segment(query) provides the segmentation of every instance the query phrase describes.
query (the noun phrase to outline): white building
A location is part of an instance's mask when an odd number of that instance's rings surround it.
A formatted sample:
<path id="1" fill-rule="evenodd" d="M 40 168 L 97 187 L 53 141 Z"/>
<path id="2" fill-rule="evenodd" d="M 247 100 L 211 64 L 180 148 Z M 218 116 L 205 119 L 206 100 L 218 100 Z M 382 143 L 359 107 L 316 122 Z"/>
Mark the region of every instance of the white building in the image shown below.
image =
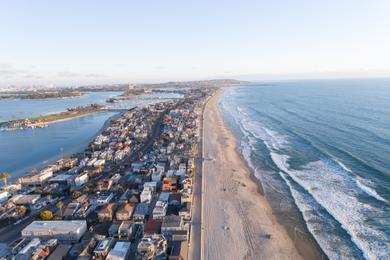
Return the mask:
<path id="1" fill-rule="evenodd" d="M 89 178 L 88 173 L 86 173 L 78 175 L 75 179 L 75 184 L 78 188 L 79 187 L 88 182 Z"/>
<path id="2" fill-rule="evenodd" d="M 95 161 L 93 165 L 95 167 L 104 166 L 106 162 L 105 159 L 100 159 L 96 161 Z"/>
<path id="3" fill-rule="evenodd" d="M 143 186 L 145 192 L 145 190 L 148 190 L 154 192 L 152 193 L 156 192 L 157 184 L 157 182 L 153 181 L 151 182 L 145 182 Z"/>
<path id="4" fill-rule="evenodd" d="M 14 258 L 15 260 L 24 259 L 30 259 L 34 251 L 40 246 L 41 246 L 41 242 L 40 239 L 36 238 L 34 238 L 22 248 Z"/>
<path id="5" fill-rule="evenodd" d="M 0 192 L 0 204 L 8 200 L 9 194 L 7 191 L 3 191 L 5 192 Z"/>
<path id="6" fill-rule="evenodd" d="M 40 186 L 47 182 L 49 178 L 50 178 L 53 176 L 53 172 L 51 169 L 47 169 L 35 174 L 27 175 L 20 178 L 19 178 L 17 182 L 20 184 L 27 186 Z"/>
<path id="7" fill-rule="evenodd" d="M 126 154 L 123 150 L 118 150 L 115 154 L 115 159 L 116 161 L 120 161 L 123 160 Z"/>
<path id="8" fill-rule="evenodd" d="M 78 242 L 87 230 L 87 224 L 85 220 L 64 220 L 62 221 L 35 221 L 26 227 L 21 231 L 22 237 L 30 238 L 35 237 L 43 239 L 49 239 L 54 238 L 66 242 Z"/>
<path id="9" fill-rule="evenodd" d="M 115 245 L 114 247 L 109 253 L 106 258 L 106 260 L 123 260 L 128 259 L 129 256 L 131 243 L 130 242 L 118 241 Z"/>
<path id="10" fill-rule="evenodd" d="M 153 192 L 149 190 L 145 190 L 141 193 L 140 198 L 141 203 L 151 203 L 153 196 Z"/>
<path id="11" fill-rule="evenodd" d="M 88 161 L 87 166 L 88 166 L 92 167 L 94 164 L 98 159 L 96 158 L 92 158 L 92 159 Z"/>
<path id="12" fill-rule="evenodd" d="M 104 259 L 105 256 L 107 256 L 110 250 L 111 249 L 114 242 L 114 239 L 112 238 L 106 238 L 106 239 L 99 241 L 98 245 L 97 246 L 94 251 L 94 256 L 97 258 Z"/>
<path id="13" fill-rule="evenodd" d="M 42 197 L 38 194 L 26 195 L 20 194 L 14 195 L 11 199 L 12 202 L 17 205 L 31 204 L 32 205 L 36 203 Z"/>
<path id="14" fill-rule="evenodd" d="M 157 202 L 154 209 L 153 210 L 153 219 L 163 219 L 166 215 L 167 211 L 168 203 L 164 201 L 157 201 Z"/>

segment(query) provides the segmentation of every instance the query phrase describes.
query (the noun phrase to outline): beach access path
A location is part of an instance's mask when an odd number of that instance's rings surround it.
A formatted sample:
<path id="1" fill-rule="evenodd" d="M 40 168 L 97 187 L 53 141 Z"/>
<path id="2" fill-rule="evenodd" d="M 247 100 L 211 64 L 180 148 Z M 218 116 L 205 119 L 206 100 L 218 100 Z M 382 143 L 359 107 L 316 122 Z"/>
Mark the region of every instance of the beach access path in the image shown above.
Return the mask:
<path id="1" fill-rule="evenodd" d="M 204 127 L 203 138 L 203 157 L 204 168 L 203 179 L 202 214 L 201 259 L 302 259 L 284 228 L 277 222 L 267 201 L 258 191 L 257 184 L 250 177 L 250 171 L 236 151 L 236 140 L 229 129 L 225 124 L 217 105 L 224 90 L 220 89 L 217 94 L 212 97 L 205 107 L 203 127 Z"/>

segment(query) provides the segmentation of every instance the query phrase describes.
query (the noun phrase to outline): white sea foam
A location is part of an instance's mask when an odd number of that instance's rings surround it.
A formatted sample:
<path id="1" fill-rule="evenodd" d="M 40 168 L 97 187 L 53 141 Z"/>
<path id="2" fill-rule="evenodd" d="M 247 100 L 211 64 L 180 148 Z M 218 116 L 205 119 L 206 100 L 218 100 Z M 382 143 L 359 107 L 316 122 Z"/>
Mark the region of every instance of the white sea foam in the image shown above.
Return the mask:
<path id="1" fill-rule="evenodd" d="M 298 191 L 284 173 L 280 171 L 280 175 L 288 186 L 296 204 L 302 215 L 310 232 L 314 237 L 325 254 L 331 259 L 351 259 L 356 258 L 353 251 L 348 244 L 344 239 L 337 236 L 335 236 L 333 232 L 326 232 L 333 229 L 332 225 L 335 225 L 327 218 L 322 217 L 320 213 L 320 206 L 310 197 Z"/>
<path id="2" fill-rule="evenodd" d="M 333 158 L 336 163 L 342 168 L 346 171 L 352 173 L 352 170 L 339 160 L 337 158 Z"/>
<path id="3" fill-rule="evenodd" d="M 328 162 L 322 161 L 312 162 L 308 164 L 301 170 L 292 170 L 288 164 L 289 156 L 271 152 L 271 156 L 276 165 L 284 172 L 288 174 L 292 179 L 302 187 L 324 208 L 336 219 L 349 234 L 354 242 L 362 251 L 367 259 L 384 259 L 389 256 L 390 239 L 385 233 L 369 224 L 367 220 L 371 217 L 381 215 L 381 211 L 367 204 L 364 204 L 358 200 L 356 192 L 351 184 L 353 182 L 350 176 L 339 172 L 335 172 Z"/>
<path id="4" fill-rule="evenodd" d="M 237 110 L 240 114 L 241 119 L 239 123 L 243 131 L 246 136 L 251 135 L 257 138 L 262 140 L 268 149 L 275 150 L 279 150 L 285 148 L 288 142 L 286 137 L 279 134 L 275 131 L 269 128 L 267 128 L 259 122 L 252 120 L 249 116 L 241 107 L 237 107 Z"/>
<path id="5" fill-rule="evenodd" d="M 344 245 L 341 240 L 336 243 L 331 242 L 338 238 L 334 238 L 331 234 L 320 232 L 321 228 L 321 224 L 314 221 L 317 217 L 312 213 L 318 210 L 313 208 L 313 205 L 304 200 L 302 195 L 292 187 L 283 174 L 281 173 L 283 178 L 289 187 L 295 201 L 305 220 L 308 225 L 309 230 L 313 235 L 326 255 L 332 259 L 350 259 L 352 254 L 349 248 Z M 287 144 L 286 139 L 280 137 L 274 132 L 264 130 L 264 127 L 258 124 L 256 129 L 256 123 L 251 123 L 247 118 L 247 114 L 239 107 L 237 107 L 237 111 L 239 111 L 242 117 L 241 122 L 239 125 L 241 130 L 244 134 L 245 138 L 241 142 L 242 154 L 251 169 L 255 172 L 255 176 L 263 182 L 262 176 L 258 171 L 251 158 L 251 155 L 255 148 L 254 145 L 256 141 L 252 136 L 252 135 L 262 140 L 269 150 L 274 150 Z M 281 155 L 278 158 L 274 157 L 273 160 L 281 160 L 277 165 L 284 171 L 289 171 L 286 167 L 289 156 L 285 155 Z M 338 244 L 337 248 L 342 250 L 335 250 L 335 244 Z"/>
<path id="6" fill-rule="evenodd" d="M 375 189 L 370 187 L 369 185 L 372 185 L 372 182 L 368 180 L 366 180 L 360 177 L 357 177 L 355 181 L 356 181 L 357 186 L 366 193 L 371 196 L 380 201 L 381 201 L 385 202 L 386 200 L 381 196 L 377 193 Z"/>
<path id="7" fill-rule="evenodd" d="M 380 201 L 386 202 L 386 199 L 385 199 L 377 193 L 375 189 L 370 186 L 374 186 L 374 185 L 370 180 L 366 180 L 358 176 L 359 177 L 356 177 L 355 181 L 358 187 L 364 192 L 370 196 Z M 353 171 L 343 163 L 339 160 L 337 158 L 333 158 L 334 161 L 343 169 L 347 172 L 349 173 L 353 173 Z"/>
<path id="8" fill-rule="evenodd" d="M 265 128 L 261 123 L 252 120 L 242 107 L 237 107 L 236 111 L 230 111 L 245 137 L 246 142 L 241 143 L 243 155 L 250 167 L 256 171 L 256 168 L 251 159 L 251 154 L 255 149 L 254 144 L 257 140 L 252 138 L 261 139 L 269 150 L 272 159 L 279 169 L 287 174 L 310 194 L 314 200 L 339 222 L 345 231 L 351 236 L 352 240 L 361 250 L 367 259 L 386 259 L 390 253 L 390 238 L 382 231 L 378 229 L 369 222 L 369 218 L 382 215 L 381 210 L 367 204 L 360 202 L 358 198 L 359 194 L 356 190 L 356 183 L 351 175 L 345 172 L 351 173 L 352 171 L 339 161 L 327 162 L 323 160 L 310 163 L 305 166 L 300 170 L 295 170 L 291 169 L 288 163 L 289 157 L 281 152 L 288 144 L 287 138 L 270 129 Z M 320 231 L 322 229 L 313 221 L 310 209 L 311 205 L 304 201 L 302 196 L 287 183 L 289 185 L 291 192 L 307 223 L 310 231 L 328 256 L 333 259 L 348 258 L 347 250 L 345 248 L 331 245 L 330 241 L 335 238 L 328 237 Z"/>
<path id="9" fill-rule="evenodd" d="M 326 232 L 321 232 L 322 224 L 315 221 L 318 217 L 314 214 L 319 211 L 313 204 L 303 199 L 303 195 L 293 188 L 289 182 L 288 182 L 283 173 L 281 175 L 289 187 L 294 199 L 306 222 L 309 230 L 313 235 L 327 256 L 332 259 L 351 259 L 353 254 L 348 246 L 346 246 L 344 241 Z M 240 124 L 241 131 L 244 133 L 245 137 L 241 142 L 241 146 L 242 154 L 251 169 L 255 172 L 255 176 L 261 180 L 264 183 L 262 176 L 257 169 L 251 158 L 251 155 L 255 148 L 256 139 L 252 137 L 248 131 L 249 127 L 245 128 Z M 278 166 L 284 171 L 289 171 L 286 167 L 289 156 L 285 155 L 281 155 L 278 158 L 274 157 L 273 160 L 280 160 Z M 265 143 L 268 149 L 273 149 L 269 142 Z M 278 190 L 271 187 L 267 187 L 273 189 L 276 193 Z M 285 144 L 285 140 L 279 138 Z M 258 134 L 256 138 L 260 138 Z M 267 186 L 271 184 L 267 182 Z M 339 250 L 335 250 L 336 247 Z"/>

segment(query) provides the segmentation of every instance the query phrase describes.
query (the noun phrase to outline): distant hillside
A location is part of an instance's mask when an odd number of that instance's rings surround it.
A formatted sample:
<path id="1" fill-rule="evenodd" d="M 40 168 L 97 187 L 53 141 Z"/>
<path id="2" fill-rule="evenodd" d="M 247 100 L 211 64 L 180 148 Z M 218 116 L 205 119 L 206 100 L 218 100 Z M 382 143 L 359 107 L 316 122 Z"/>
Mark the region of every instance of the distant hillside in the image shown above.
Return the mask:
<path id="1" fill-rule="evenodd" d="M 148 84 L 137 84 L 136 83 L 135 88 L 189 88 L 196 87 L 194 88 L 203 87 L 220 87 L 229 86 L 235 84 L 242 84 L 247 83 L 249 82 L 232 79 L 217 79 L 215 80 L 211 80 L 189 81 L 179 81 L 162 83 Z"/>
<path id="2" fill-rule="evenodd" d="M 137 95 L 142 94 L 145 90 L 162 89 L 183 89 L 188 88 L 211 87 L 224 87 L 237 84 L 245 84 L 250 82 L 232 79 L 215 79 L 213 80 L 185 81 L 179 81 L 162 83 L 118 84 L 87 85 L 86 86 L 70 87 L 54 87 L 36 86 L 32 88 L 7 88 L 0 90 L 0 94 L 5 94 L 10 95 L 15 94 L 22 95 L 31 94 L 31 96 L 40 96 L 42 93 L 48 96 L 59 95 L 54 97 L 60 97 L 70 95 L 74 95 L 74 93 L 108 91 L 123 91 L 125 95 Z M 4 97 L 2 98 L 16 98 L 12 96 Z"/>

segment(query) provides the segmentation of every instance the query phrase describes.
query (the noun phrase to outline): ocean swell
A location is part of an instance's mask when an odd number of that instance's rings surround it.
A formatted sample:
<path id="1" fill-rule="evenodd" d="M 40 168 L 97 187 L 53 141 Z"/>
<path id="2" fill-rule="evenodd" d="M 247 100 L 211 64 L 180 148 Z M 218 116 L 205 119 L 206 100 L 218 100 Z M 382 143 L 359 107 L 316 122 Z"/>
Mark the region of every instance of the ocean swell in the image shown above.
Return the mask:
<path id="1" fill-rule="evenodd" d="M 382 215 L 382 211 L 376 207 L 360 202 L 359 197 L 359 192 L 363 192 L 379 200 L 385 201 L 375 190 L 366 185 L 363 179 L 356 180 L 352 176 L 352 170 L 335 158 L 326 158 L 305 164 L 298 170 L 291 168 L 288 162 L 290 158 L 288 154 L 283 154 L 283 150 L 289 147 L 288 137 L 279 134 L 275 131 L 266 127 L 259 122 L 252 120 L 242 107 L 237 107 L 235 120 L 244 136 L 242 146 L 243 155 L 249 166 L 257 173 L 255 177 L 262 178 L 257 172 L 256 163 L 252 161 L 251 155 L 255 150 L 255 143 L 260 140 L 266 146 L 274 164 L 281 170 L 280 175 L 288 186 L 293 197 L 307 224 L 308 228 L 323 250 L 330 258 L 345 259 L 356 258 L 357 253 L 346 240 L 336 235 L 320 231 L 327 223 L 336 222 L 350 237 L 351 242 L 358 247 L 367 259 L 383 259 L 389 255 L 390 242 L 386 234 L 369 223 L 372 222 L 372 217 Z M 327 219 L 319 221 L 323 214 L 318 215 L 318 209 L 324 209 L 329 215 Z M 304 192 L 296 188 L 297 184 Z"/>

